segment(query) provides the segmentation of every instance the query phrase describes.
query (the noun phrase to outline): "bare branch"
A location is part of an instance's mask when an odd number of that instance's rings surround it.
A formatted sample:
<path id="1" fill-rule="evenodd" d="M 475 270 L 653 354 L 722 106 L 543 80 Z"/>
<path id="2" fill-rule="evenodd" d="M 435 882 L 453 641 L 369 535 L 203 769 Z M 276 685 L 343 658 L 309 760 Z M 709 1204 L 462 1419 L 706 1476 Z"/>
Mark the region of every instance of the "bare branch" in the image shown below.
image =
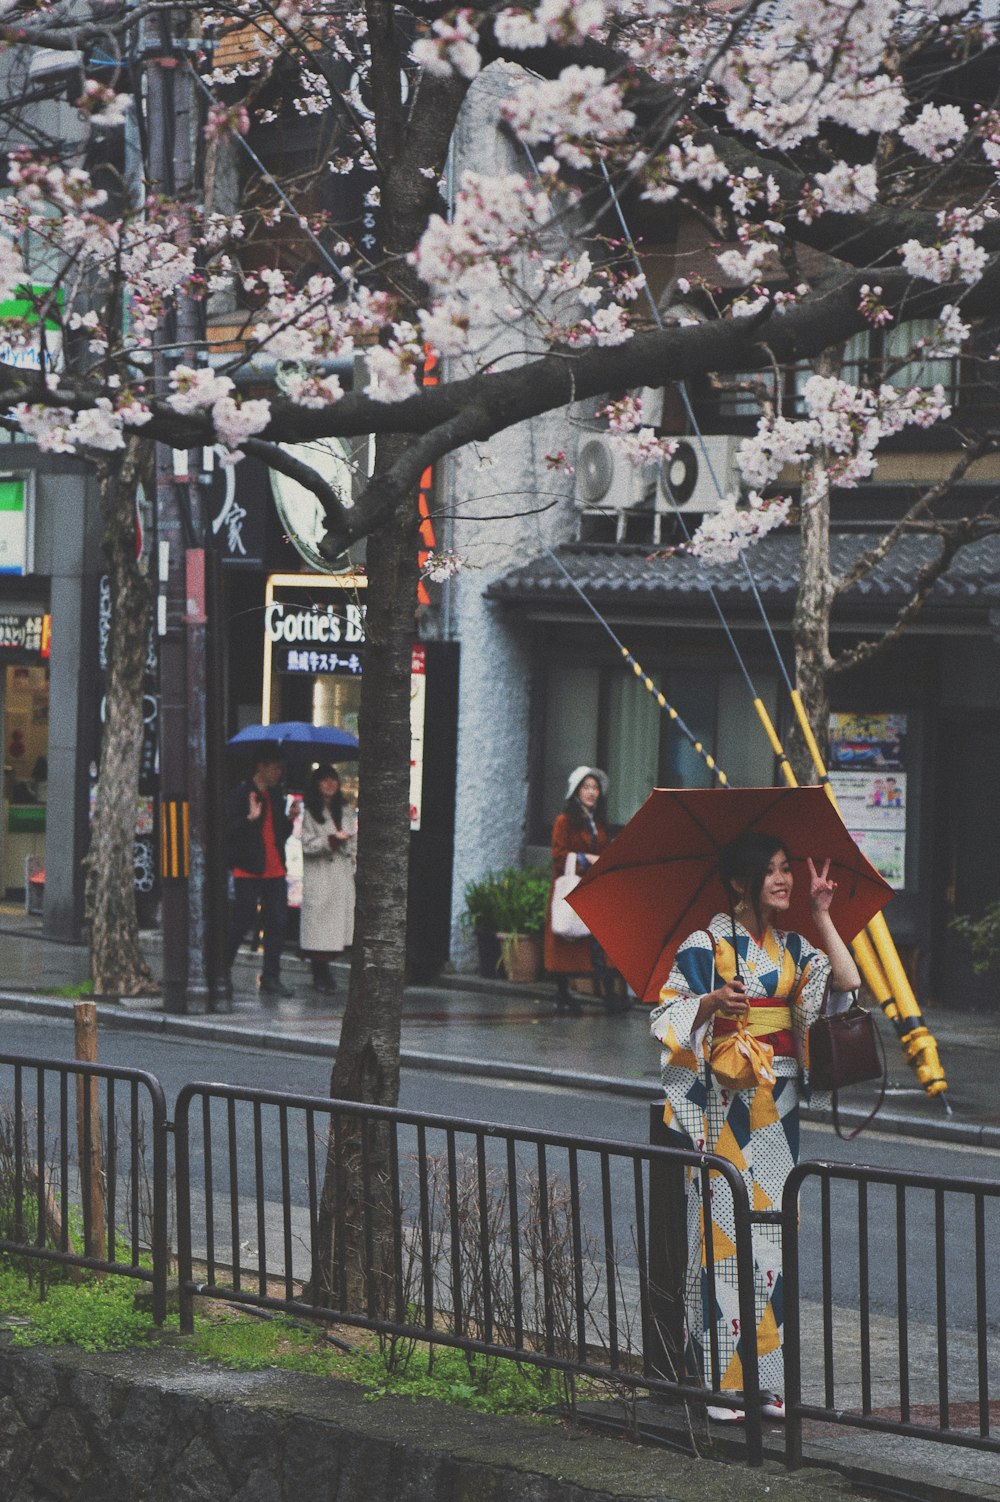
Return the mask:
<path id="1" fill-rule="evenodd" d="M 913 524 L 925 513 L 930 514 L 937 503 L 951 494 L 955 485 L 961 481 L 971 465 L 986 454 L 997 450 L 997 438 L 994 433 L 984 436 L 965 452 L 945 478 L 922 493 L 908 510 L 882 537 L 879 542 L 860 556 L 848 570 L 841 574 L 833 576 L 831 582 L 834 595 L 839 595 L 873 571 L 885 558 L 898 539 L 905 533 L 913 529 Z"/>
<path id="2" fill-rule="evenodd" d="M 942 539 L 941 553 L 920 571 L 910 598 L 899 611 L 893 623 L 880 637 L 861 642 L 832 659 L 828 667 L 829 674 L 842 674 L 877 657 L 902 636 L 908 626 L 920 611 L 938 579 L 944 575 L 959 550 L 966 544 L 988 536 L 1000 534 L 1000 521 L 971 518 L 956 523 L 951 528 L 947 523 L 925 524 L 918 529 L 936 532 Z"/>
<path id="3" fill-rule="evenodd" d="M 277 471 L 296 481 L 315 495 L 320 502 L 331 527 L 339 529 L 346 526 L 350 508 L 346 508 L 339 493 L 310 466 L 299 460 L 278 444 L 252 438 L 245 441 L 242 448 L 245 453 L 260 460 L 269 468 Z"/>

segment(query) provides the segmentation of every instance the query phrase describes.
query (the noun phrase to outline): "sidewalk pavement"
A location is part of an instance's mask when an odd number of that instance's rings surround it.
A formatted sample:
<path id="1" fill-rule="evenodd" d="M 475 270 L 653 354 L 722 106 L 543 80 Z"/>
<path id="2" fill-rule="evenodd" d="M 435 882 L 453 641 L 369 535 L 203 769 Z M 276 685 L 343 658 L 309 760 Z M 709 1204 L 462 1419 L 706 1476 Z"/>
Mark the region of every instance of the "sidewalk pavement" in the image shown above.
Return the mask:
<path id="1" fill-rule="evenodd" d="M 644 1006 L 611 1018 L 598 1002 L 585 1000 L 582 1018 L 557 1015 L 552 983 L 523 986 L 453 974 L 429 986 L 410 986 L 405 994 L 402 1030 L 403 1068 L 420 1068 L 597 1091 L 652 1101 L 659 1095 L 657 1050 L 649 1037 Z M 332 1055 L 336 1050 L 348 980 L 347 964 L 336 965 L 338 992 L 331 998 L 313 992 L 307 965 L 287 956 L 282 977 L 294 993 L 289 999 L 263 999 L 256 988 L 258 957 L 242 953 L 235 966 L 232 1011 L 199 1017 L 166 1015 L 157 999 L 135 999 L 99 1006 L 101 1026 L 195 1036 L 245 1046 Z M 927 1017 L 947 1071 L 952 1117 L 917 1086 L 886 1024 L 885 1033 L 890 1076 L 886 1102 L 871 1129 L 986 1148 L 1000 1148 L 1000 1093 L 997 1089 L 996 1027 L 990 1016 L 934 1010 Z M 956 1447 L 826 1425 L 806 1425 L 806 1460 L 839 1470 L 860 1494 L 918 1498 L 923 1502 L 1000 1500 L 995 1456 Z M 58 990 L 79 986 L 88 976 L 86 948 L 44 939 L 39 921 L 0 906 L 0 1008 L 68 1015 L 73 1001 Z M 676 1442 L 674 1412 L 643 1404 L 643 1429 L 664 1427 L 663 1442 Z M 851 1091 L 852 1107 L 841 1113 L 847 1124 L 866 1115 L 875 1094 L 864 1087 Z M 146 957 L 158 975 L 161 952 L 159 933 L 144 936 Z M 768 1431 L 768 1456 L 780 1460 L 781 1428 Z M 740 1440 L 731 1440 L 738 1459 Z M 729 1435 L 718 1437 L 727 1449 Z"/>
<path id="2" fill-rule="evenodd" d="M 624 1015 L 608 1017 L 599 1002 L 583 998 L 584 1015 L 580 1019 L 556 1014 L 554 984 L 516 985 L 464 975 L 444 975 L 433 985 L 407 987 L 403 1011 L 402 1046 L 404 1067 L 441 1069 L 443 1059 L 455 1073 L 606 1092 L 649 1100 L 658 1096 L 658 1054 L 646 1027 L 647 1008 L 637 1005 Z M 890 1027 L 880 1018 L 890 1070 L 885 1103 L 869 1129 L 1000 1149 L 1000 1093 L 997 1089 L 996 1024 L 991 1015 L 929 1009 L 926 1020 L 939 1045 L 948 1083 L 949 1117 L 940 1098 L 927 1097 L 903 1059 Z M 311 987 L 308 967 L 295 956 L 285 956 L 283 978 L 294 994 L 288 999 L 264 999 L 257 990 L 258 957 L 242 951 L 233 969 L 234 997 L 231 1010 L 198 1017 L 166 1015 L 158 999 L 127 999 L 101 1007 L 102 1025 L 196 1035 L 213 1041 L 331 1055 L 335 1054 L 348 982 L 348 964 L 333 965 L 339 991 L 332 997 L 318 995 Z M 0 1006 L 52 1010 L 52 1003 L 41 1000 L 87 980 L 86 948 L 44 939 L 39 921 L 6 906 L 0 909 Z M 876 1099 L 875 1086 L 854 1087 L 840 1116 L 848 1128 L 864 1119 Z M 144 934 L 145 953 L 155 974 L 160 974 L 160 933 Z"/>

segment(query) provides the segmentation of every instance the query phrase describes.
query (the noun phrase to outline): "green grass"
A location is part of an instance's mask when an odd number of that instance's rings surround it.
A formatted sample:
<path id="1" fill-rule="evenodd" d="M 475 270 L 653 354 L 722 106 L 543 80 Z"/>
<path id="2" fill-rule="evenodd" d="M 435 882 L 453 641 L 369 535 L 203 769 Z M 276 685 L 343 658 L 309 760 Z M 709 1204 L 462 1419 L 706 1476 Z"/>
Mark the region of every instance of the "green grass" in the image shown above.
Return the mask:
<path id="1" fill-rule="evenodd" d="M 365 1388 L 372 1400 L 388 1394 L 439 1399 L 474 1411 L 545 1419 L 547 1409 L 566 1400 L 561 1378 L 508 1359 L 470 1355 L 445 1347 L 421 1344 L 397 1348 L 395 1359 L 367 1331 L 350 1332 L 358 1348 L 346 1353 L 326 1340 L 326 1326 L 279 1316 L 260 1318 L 217 1302 L 197 1309 L 194 1335 L 179 1337 L 177 1316 L 168 1317 L 166 1329 L 172 1341 L 199 1357 L 237 1371 L 288 1370 L 351 1381 Z M 0 1258 L 0 1315 L 17 1319 L 10 1338 L 16 1347 L 71 1344 L 87 1351 L 120 1351 L 150 1344 L 159 1336 L 150 1312 L 134 1308 L 135 1295 L 144 1285 L 136 1280 L 111 1274 L 102 1279 L 87 1274 L 78 1282 L 69 1281 L 62 1268 L 47 1268 L 48 1285 L 39 1282 L 39 1266 L 27 1266 L 27 1259 Z"/>
<path id="2" fill-rule="evenodd" d="M 121 1351 L 147 1342 L 155 1329 L 151 1314 L 134 1309 L 133 1301 L 138 1285 L 135 1280 L 119 1276 L 108 1276 L 102 1280 L 90 1277 L 78 1283 L 63 1281 L 50 1283 L 44 1292 L 19 1267 L 0 1266 L 0 1312 L 29 1321 L 13 1330 L 12 1343 L 17 1346 L 74 1344 L 88 1351 Z"/>
<path id="3" fill-rule="evenodd" d="M 55 989 L 51 994 L 60 999 L 84 999 L 93 995 L 93 979 L 88 979 L 74 985 L 66 985 Z"/>
<path id="4" fill-rule="evenodd" d="M 560 1380 L 532 1366 L 520 1366 L 510 1359 L 469 1355 L 448 1347 L 415 1345 L 403 1361 L 393 1362 L 364 1332 L 354 1332 L 359 1341 L 372 1341 L 349 1354 L 333 1347 L 324 1338 L 324 1329 L 279 1316 L 265 1320 L 228 1308 L 209 1319 L 197 1317 L 195 1333 L 182 1342 L 204 1360 L 212 1360 L 231 1369 L 249 1371 L 270 1369 L 295 1370 L 345 1379 L 365 1387 L 372 1400 L 389 1393 L 412 1397 L 431 1397 L 479 1412 L 544 1417 L 545 1410 L 565 1399 Z"/>

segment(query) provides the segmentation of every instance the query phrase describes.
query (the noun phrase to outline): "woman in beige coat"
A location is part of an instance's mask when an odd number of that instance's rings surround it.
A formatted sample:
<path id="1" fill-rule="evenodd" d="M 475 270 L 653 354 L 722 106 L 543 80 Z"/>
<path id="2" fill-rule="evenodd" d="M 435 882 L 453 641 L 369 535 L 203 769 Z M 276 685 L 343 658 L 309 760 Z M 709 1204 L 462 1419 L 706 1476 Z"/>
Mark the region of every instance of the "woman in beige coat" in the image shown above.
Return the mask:
<path id="1" fill-rule="evenodd" d="M 301 833 L 303 856 L 303 890 L 301 914 L 300 946 L 303 957 L 310 959 L 314 989 L 324 994 L 332 994 L 336 988 L 329 961 L 352 944 L 354 926 L 356 817 L 344 800 L 336 768 L 322 764 L 312 772 L 304 799 Z"/>

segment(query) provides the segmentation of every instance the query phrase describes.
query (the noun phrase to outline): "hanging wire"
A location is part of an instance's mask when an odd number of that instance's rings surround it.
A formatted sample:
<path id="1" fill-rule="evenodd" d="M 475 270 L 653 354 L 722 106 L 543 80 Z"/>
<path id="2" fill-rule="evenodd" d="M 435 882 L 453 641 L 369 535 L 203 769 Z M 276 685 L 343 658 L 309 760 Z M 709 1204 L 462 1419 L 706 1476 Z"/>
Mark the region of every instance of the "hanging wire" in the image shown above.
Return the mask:
<path id="1" fill-rule="evenodd" d="M 757 714 L 774 753 L 786 785 L 793 786 L 796 781 L 793 770 L 731 629 L 715 589 L 709 583 L 708 593 L 717 618 L 741 673 Z M 601 169 L 634 263 L 640 274 L 642 270 L 631 234 L 603 160 Z M 791 692 L 792 687 L 756 585 L 748 569 L 748 576 L 784 679 Z M 723 493 L 713 469 L 704 440 L 693 413 L 685 387 L 681 382 L 681 387 L 694 430 L 720 498 Z M 646 295 L 658 326 L 663 327 L 661 315 L 648 287 L 644 282 Z M 676 506 L 671 492 L 670 498 L 686 539 L 690 543 L 691 535 L 683 515 Z M 522 147 L 536 177 L 540 179 L 538 166 L 529 146 L 522 141 Z M 571 243 L 565 226 L 560 220 L 560 229 L 567 246 Z"/>
<path id="2" fill-rule="evenodd" d="M 947 1115 L 952 1111 L 944 1094 L 947 1084 L 934 1039 L 926 1025 L 882 913 L 878 913 L 853 945 L 863 975 L 899 1036 L 903 1052 L 928 1094 L 940 1096 Z M 817 775 L 839 813 L 829 774 L 799 693 L 788 674 L 755 579 L 743 552 L 739 560 L 759 611 Z M 725 496 L 696 418 L 685 381 L 677 382 L 689 421 L 720 500 Z M 754 705 L 789 786 L 797 781 L 761 699 L 754 695 Z M 633 238 L 604 161 L 600 164 L 608 191 L 636 268 L 642 273 Z M 676 516 L 687 541 L 691 540 L 689 529 L 667 482 L 666 487 Z M 662 316 L 648 285 L 644 284 L 648 301 L 658 328 L 663 328 Z M 748 682 L 749 677 L 728 629 L 726 633 Z M 714 590 L 709 590 L 718 615 L 723 618 Z"/>
<path id="3" fill-rule="evenodd" d="M 760 614 L 778 666 L 789 693 L 795 692 L 755 579 L 744 552 L 740 552 L 739 560 Z M 687 417 L 719 499 L 725 499 L 725 493 L 712 463 L 710 455 L 692 405 L 686 381 L 677 382 Z M 608 173 L 606 164 L 602 159 L 600 167 L 635 267 L 641 274 L 642 269 L 630 230 L 621 207 L 620 199 Z M 684 516 L 676 504 L 669 482 L 665 481 L 666 488 L 686 541 L 690 544 L 691 534 Z M 658 328 L 662 330 L 664 326 L 660 310 L 645 279 L 644 288 L 651 311 Z M 723 617 L 714 590 L 710 591 L 717 613 Z"/>
<path id="4" fill-rule="evenodd" d="M 729 786 L 729 779 L 687 724 L 679 712 L 668 700 L 627 647 L 620 640 L 610 624 L 597 609 L 554 551 L 546 543 L 545 550 L 552 561 L 560 570 L 587 608 L 592 613 L 619 650 L 636 677 L 655 700 L 659 708 L 676 726 L 722 786 Z"/>
<path id="5" fill-rule="evenodd" d="M 233 132 L 233 137 L 261 174 L 263 178 L 293 215 L 299 227 L 325 262 L 333 270 L 349 292 L 353 291 L 352 283 L 309 226 L 308 223 L 281 186 L 264 165 L 245 137 L 238 132 Z M 208 101 L 214 105 L 220 104 L 189 59 L 187 65 L 195 82 Z"/>

